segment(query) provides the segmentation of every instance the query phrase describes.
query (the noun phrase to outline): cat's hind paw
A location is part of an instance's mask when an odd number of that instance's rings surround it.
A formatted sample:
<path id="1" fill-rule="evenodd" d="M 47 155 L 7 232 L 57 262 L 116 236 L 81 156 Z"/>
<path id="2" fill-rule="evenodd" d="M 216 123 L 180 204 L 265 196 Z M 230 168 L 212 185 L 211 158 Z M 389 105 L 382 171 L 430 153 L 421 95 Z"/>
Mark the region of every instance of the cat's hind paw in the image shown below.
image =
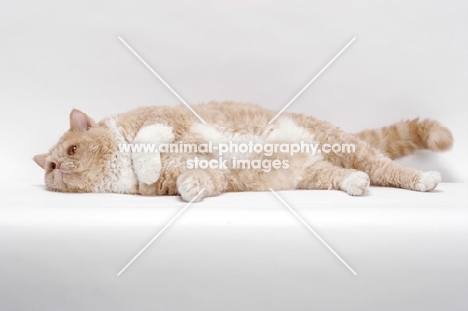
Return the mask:
<path id="1" fill-rule="evenodd" d="M 177 182 L 177 188 L 183 200 L 188 202 L 197 196 L 197 195 L 203 188 L 199 179 L 196 174 L 184 173 L 178 177 Z M 203 193 L 196 198 L 195 202 L 201 201 L 203 197 Z"/>
<path id="2" fill-rule="evenodd" d="M 363 194 L 369 186 L 370 182 L 369 176 L 365 173 L 360 171 L 352 172 L 349 176 L 344 179 L 341 186 L 342 190 L 346 191 L 349 195 L 355 196 L 359 196 Z"/>
<path id="3" fill-rule="evenodd" d="M 419 191 L 424 192 L 430 191 L 436 188 L 436 187 L 441 181 L 441 176 L 439 172 L 433 171 L 427 171 L 429 172 L 424 172 L 422 173 L 420 178 L 416 185 L 415 190 Z"/>

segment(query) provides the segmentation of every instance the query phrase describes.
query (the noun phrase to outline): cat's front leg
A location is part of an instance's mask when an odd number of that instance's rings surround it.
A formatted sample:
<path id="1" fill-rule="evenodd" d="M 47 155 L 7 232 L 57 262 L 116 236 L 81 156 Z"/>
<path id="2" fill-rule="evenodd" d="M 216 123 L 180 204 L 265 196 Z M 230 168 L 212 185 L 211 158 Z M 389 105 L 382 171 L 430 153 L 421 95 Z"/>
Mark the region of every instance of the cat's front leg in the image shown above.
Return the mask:
<path id="1" fill-rule="evenodd" d="M 133 167 L 136 175 L 140 183 L 149 184 L 147 185 L 157 182 L 160 176 L 162 166 L 160 153 L 159 150 L 160 143 L 171 143 L 174 139 L 174 135 L 172 127 L 160 124 L 152 125 L 143 127 L 137 134 L 133 142 L 134 147 L 132 155 Z"/>
<path id="2" fill-rule="evenodd" d="M 206 170 L 199 169 L 187 170 L 177 177 L 177 189 L 179 193 L 184 201 L 190 201 L 198 195 L 202 189 L 205 189 L 203 193 L 197 197 L 196 201 L 200 201 L 204 197 L 214 196 L 219 194 L 226 190 L 228 183 L 223 170 L 204 169 Z"/>

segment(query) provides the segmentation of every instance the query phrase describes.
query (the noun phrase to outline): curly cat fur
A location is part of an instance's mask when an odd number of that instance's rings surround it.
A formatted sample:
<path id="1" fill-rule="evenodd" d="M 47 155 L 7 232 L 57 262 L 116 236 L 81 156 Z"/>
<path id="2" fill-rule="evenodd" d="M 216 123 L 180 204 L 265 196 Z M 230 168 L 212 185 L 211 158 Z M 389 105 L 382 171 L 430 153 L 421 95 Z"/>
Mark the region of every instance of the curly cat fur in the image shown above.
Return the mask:
<path id="1" fill-rule="evenodd" d="M 202 196 L 213 196 L 230 191 L 254 191 L 298 189 L 336 189 L 345 191 L 351 195 L 362 195 L 369 184 L 396 187 L 419 191 L 429 191 L 435 188 L 441 177 L 437 172 L 422 172 L 401 166 L 391 160 L 421 149 L 440 151 L 450 149 L 454 141 L 451 132 L 434 120 L 421 120 L 403 121 L 388 127 L 363 131 L 355 134 L 346 133 L 327 122 L 297 113 L 285 113 L 272 124 L 268 125 L 275 112 L 256 105 L 230 102 L 212 102 L 192 107 L 209 124 L 205 127 L 189 110 L 182 106 L 175 107 L 159 106 L 138 108 L 126 113 L 111 116 L 97 123 L 85 114 L 75 109 L 70 115 L 70 128 L 47 154 L 35 156 L 34 161 L 45 170 L 45 183 L 48 190 L 67 192 L 108 192 L 150 195 L 181 195 L 184 200 L 191 200 L 202 188 L 207 188 Z M 259 169 L 235 169 L 231 167 L 223 170 L 207 169 L 203 170 L 187 169 L 186 162 L 195 157 L 207 159 L 217 158 L 217 154 L 160 153 L 160 167 L 151 168 L 160 172 L 144 172 L 156 177 L 155 182 L 148 184 L 141 181 L 134 170 L 135 155 L 119 153 L 117 146 L 121 143 L 132 143 L 143 129 L 154 125 L 170 128 L 172 141 L 201 144 L 211 138 L 220 136 L 227 140 L 237 140 L 258 139 L 264 142 L 291 143 L 303 140 L 320 144 L 348 143 L 356 146 L 356 153 L 325 153 L 312 156 L 305 154 L 275 154 L 269 157 L 263 154 L 251 154 L 249 159 L 281 159 L 289 161 L 289 168 L 264 172 Z M 77 146 L 76 153 L 68 155 L 69 146 Z"/>

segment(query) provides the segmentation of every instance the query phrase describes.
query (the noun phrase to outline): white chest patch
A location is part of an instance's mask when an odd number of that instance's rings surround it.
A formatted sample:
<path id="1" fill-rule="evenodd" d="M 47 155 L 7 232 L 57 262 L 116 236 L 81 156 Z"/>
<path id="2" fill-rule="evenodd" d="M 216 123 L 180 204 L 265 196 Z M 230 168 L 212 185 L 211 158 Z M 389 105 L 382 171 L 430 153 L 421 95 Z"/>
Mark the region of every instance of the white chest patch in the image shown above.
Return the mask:
<path id="1" fill-rule="evenodd" d="M 129 193 L 138 183 L 136 175 L 133 169 L 131 155 L 116 150 L 116 151 L 109 162 L 109 173 L 104 178 L 102 183 L 96 186 L 95 192 L 98 192 Z M 117 145 L 127 143 L 121 132 L 119 127 L 114 117 L 110 117 L 105 122 L 111 133 Z"/>

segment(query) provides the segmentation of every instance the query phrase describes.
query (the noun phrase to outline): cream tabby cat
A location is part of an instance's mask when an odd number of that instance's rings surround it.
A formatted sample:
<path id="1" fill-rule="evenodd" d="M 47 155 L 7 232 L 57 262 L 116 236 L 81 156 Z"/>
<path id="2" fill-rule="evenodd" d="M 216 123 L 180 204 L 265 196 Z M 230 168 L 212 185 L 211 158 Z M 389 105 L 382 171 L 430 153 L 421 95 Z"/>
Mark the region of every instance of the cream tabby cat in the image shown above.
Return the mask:
<path id="1" fill-rule="evenodd" d="M 80 111 L 74 109 L 70 115 L 70 128 L 47 154 L 34 156 L 35 162 L 45 170 L 45 183 L 48 190 L 67 192 L 108 192 L 149 195 L 181 195 L 184 200 L 191 201 L 204 187 L 203 197 L 213 196 L 230 191 L 256 191 L 298 189 L 340 189 L 351 195 L 362 195 L 370 184 L 395 187 L 419 191 L 432 191 L 441 180 L 439 172 L 424 172 L 400 166 L 391 159 L 410 154 L 419 149 L 442 151 L 451 148 L 453 141 L 451 132 L 434 120 L 412 120 L 373 130 L 366 130 L 356 134 L 348 134 L 326 122 L 302 114 L 284 113 L 269 126 L 269 121 L 275 116 L 275 112 L 256 105 L 227 102 L 212 102 L 192 107 L 208 124 L 203 124 L 184 106 L 171 107 L 165 106 L 144 107 L 106 118 L 98 123 Z M 260 153 L 243 154 L 234 152 L 222 154 L 228 164 L 228 168 L 191 169 L 188 164 L 195 158 L 207 160 L 218 159 L 218 152 L 179 153 L 161 152 L 121 152 L 119 147 L 125 144 L 160 144 L 176 142 L 203 144 L 210 141 L 216 146 L 227 142 L 246 143 L 250 141 L 262 144 L 284 143 L 355 144 L 355 153 L 297 153 L 293 155 L 279 151 L 271 155 Z M 288 165 L 266 171 L 259 168 L 248 169 L 231 165 L 233 158 L 252 160 L 278 160 Z"/>

